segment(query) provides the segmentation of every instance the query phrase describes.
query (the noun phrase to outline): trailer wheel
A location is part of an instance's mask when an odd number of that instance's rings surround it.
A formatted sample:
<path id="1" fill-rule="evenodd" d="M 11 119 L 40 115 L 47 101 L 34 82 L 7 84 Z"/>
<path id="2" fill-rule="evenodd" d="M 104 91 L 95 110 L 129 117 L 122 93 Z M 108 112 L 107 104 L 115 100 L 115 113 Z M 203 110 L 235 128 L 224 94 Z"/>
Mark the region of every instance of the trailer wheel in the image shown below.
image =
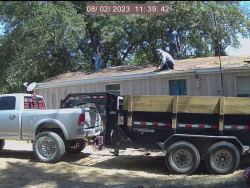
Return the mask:
<path id="1" fill-rule="evenodd" d="M 60 161 L 60 160 L 63 156 L 65 152 L 65 146 L 63 141 L 61 137 L 57 134 L 53 132 L 43 132 L 39 134 L 38 134 L 33 144 L 33 148 L 35 155 L 38 160 L 42 162 L 53 163 Z"/>
<path id="2" fill-rule="evenodd" d="M 72 141 L 67 141 L 66 143 L 66 147 L 65 149 L 67 153 L 76 154 L 80 153 L 84 148 L 85 150 L 86 145 L 86 141 L 84 140 L 74 140 Z"/>
<path id="3" fill-rule="evenodd" d="M 200 156 L 198 151 L 196 147 L 192 144 L 184 141 L 180 141 L 175 143 L 170 146 L 166 153 L 165 159 L 168 170 L 172 173 L 177 174 L 192 174 L 198 167 L 200 163 Z"/>
<path id="4" fill-rule="evenodd" d="M 206 157 L 206 166 L 210 173 L 215 174 L 229 174 L 234 172 L 237 168 L 239 164 L 240 160 L 240 155 L 238 149 L 232 144 L 228 142 L 226 142 L 222 141 L 224 142 L 219 142 L 214 144 L 208 149 Z"/>
<path id="5" fill-rule="evenodd" d="M 0 150 L 2 150 L 5 144 L 5 140 L 1 139 L 0 142 Z"/>

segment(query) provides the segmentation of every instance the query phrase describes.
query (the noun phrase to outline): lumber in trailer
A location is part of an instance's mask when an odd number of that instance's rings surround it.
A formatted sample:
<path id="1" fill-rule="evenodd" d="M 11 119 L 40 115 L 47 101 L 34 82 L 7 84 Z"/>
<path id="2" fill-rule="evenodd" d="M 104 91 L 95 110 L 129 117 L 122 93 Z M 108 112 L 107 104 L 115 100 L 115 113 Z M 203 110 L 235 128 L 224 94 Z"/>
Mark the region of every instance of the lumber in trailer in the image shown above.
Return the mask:
<path id="1" fill-rule="evenodd" d="M 235 115 L 243 115 L 250 114 L 250 98 L 225 97 L 218 97 L 196 96 L 142 96 L 124 95 L 123 110 L 127 110 L 131 116 L 128 116 L 128 126 L 132 126 L 132 117 L 131 115 L 133 111 L 158 112 L 172 112 L 173 115 L 172 120 L 172 128 L 175 129 L 176 127 L 176 113 L 184 113 L 215 114 L 219 114 L 219 130 L 222 131 L 224 126 L 224 115 L 228 114 Z"/>

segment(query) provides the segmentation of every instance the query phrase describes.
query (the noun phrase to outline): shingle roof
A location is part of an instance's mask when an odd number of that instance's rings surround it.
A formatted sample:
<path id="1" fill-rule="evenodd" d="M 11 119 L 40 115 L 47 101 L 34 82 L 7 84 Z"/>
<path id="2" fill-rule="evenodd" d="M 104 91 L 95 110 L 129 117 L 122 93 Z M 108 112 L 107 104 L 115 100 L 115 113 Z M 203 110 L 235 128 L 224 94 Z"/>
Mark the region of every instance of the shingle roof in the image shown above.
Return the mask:
<path id="1" fill-rule="evenodd" d="M 62 74 L 59 75 L 46 80 L 45 80 L 37 85 L 40 85 L 59 83 L 73 81 L 103 78 L 118 76 L 132 75 L 139 74 L 152 73 L 156 71 L 156 67 L 151 64 L 145 64 L 147 65 L 133 66 L 123 66 L 107 68 L 97 72 L 74 72 Z M 206 57 L 204 58 L 187 59 L 181 60 L 175 60 L 175 67 L 174 71 L 171 71 L 171 74 L 182 71 L 185 72 L 192 70 L 211 68 L 220 68 L 220 62 L 218 57 Z M 250 59 L 250 56 L 221 56 L 222 68 L 250 68 L 250 64 L 247 62 L 243 62 Z"/>

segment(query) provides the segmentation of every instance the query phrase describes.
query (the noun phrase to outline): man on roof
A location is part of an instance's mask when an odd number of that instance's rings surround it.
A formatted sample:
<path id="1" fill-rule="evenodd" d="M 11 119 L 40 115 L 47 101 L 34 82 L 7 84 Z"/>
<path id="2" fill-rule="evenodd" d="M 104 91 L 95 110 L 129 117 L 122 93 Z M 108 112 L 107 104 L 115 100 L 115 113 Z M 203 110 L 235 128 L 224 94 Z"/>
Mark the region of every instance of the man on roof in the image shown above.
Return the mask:
<path id="1" fill-rule="evenodd" d="M 95 52 L 94 51 L 95 59 L 95 70 L 98 71 L 102 68 L 102 62 L 101 53 L 103 49 L 104 45 L 104 42 L 102 41 L 101 40 L 99 46 L 98 44 Z"/>
<path id="2" fill-rule="evenodd" d="M 160 49 L 158 49 L 156 50 L 157 54 L 157 55 L 161 56 L 161 62 L 159 71 L 164 70 L 174 69 L 175 62 L 174 61 L 174 60 L 170 54 Z"/>
<path id="3" fill-rule="evenodd" d="M 173 25 L 169 30 L 167 26 L 165 29 L 165 33 L 168 35 L 169 41 L 169 46 L 170 50 L 169 50 L 172 57 L 175 58 L 175 51 L 177 54 L 177 58 L 180 58 L 178 57 L 180 52 L 179 53 L 180 43 L 179 36 Z"/>

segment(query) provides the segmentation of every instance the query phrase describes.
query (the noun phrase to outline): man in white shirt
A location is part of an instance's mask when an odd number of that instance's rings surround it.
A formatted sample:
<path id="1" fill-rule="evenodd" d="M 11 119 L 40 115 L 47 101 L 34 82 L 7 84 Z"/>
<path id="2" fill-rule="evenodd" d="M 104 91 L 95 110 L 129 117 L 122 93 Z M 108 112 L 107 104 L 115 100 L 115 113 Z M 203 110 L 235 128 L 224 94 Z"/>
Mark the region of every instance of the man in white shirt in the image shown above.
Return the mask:
<path id="1" fill-rule="evenodd" d="M 174 61 L 174 60 L 170 54 L 160 49 L 155 50 L 157 51 L 157 55 L 160 55 L 161 57 L 160 71 L 161 70 L 165 70 L 174 69 L 175 62 Z"/>

